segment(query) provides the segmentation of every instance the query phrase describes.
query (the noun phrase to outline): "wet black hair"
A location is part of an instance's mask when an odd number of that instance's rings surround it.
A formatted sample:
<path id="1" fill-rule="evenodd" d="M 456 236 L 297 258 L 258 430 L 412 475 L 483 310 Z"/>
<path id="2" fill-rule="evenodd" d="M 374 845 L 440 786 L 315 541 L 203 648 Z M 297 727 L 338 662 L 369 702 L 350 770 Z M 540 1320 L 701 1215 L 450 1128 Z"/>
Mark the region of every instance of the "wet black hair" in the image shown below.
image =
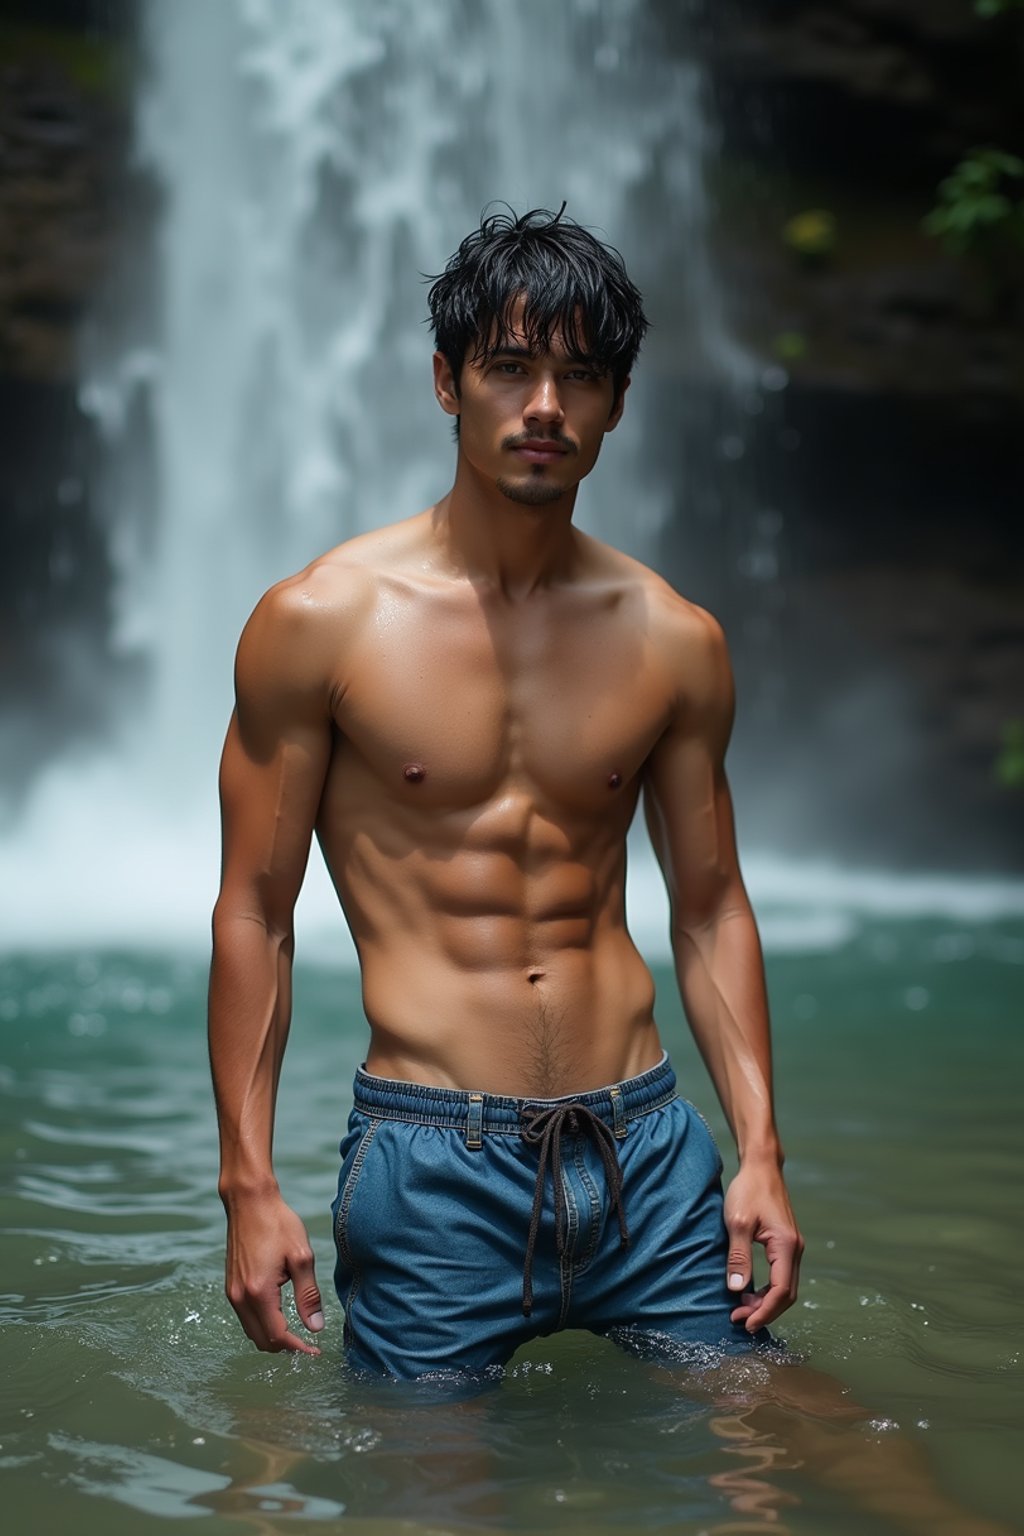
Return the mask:
<path id="1" fill-rule="evenodd" d="M 559 331 L 571 356 L 612 375 L 616 400 L 624 389 L 648 325 L 639 292 L 628 276 L 621 254 L 565 215 L 565 202 L 557 213 L 537 208 L 517 217 L 513 209 L 483 214 L 479 228 L 464 238 L 441 274 L 431 278 L 428 300 L 436 347 L 449 360 L 457 387 L 465 360 L 485 362 L 509 344 L 508 317 L 511 304 L 521 295 L 526 299 L 522 322 L 527 344 L 538 351 L 548 350 L 553 335 Z"/>

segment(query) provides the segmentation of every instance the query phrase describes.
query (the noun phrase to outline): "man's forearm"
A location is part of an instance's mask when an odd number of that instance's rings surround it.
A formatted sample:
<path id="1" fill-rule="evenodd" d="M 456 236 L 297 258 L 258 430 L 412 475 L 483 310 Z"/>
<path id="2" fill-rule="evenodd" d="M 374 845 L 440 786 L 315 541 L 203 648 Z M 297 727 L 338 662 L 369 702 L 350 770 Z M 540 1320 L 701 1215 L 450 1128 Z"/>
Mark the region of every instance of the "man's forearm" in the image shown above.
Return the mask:
<path id="1" fill-rule="evenodd" d="M 773 1110 L 770 1031 L 762 952 L 753 913 L 745 898 L 732 900 L 703 921 L 674 924 L 673 947 L 680 991 L 686 1015 L 735 1138 L 741 1161 L 767 1160 L 779 1164 L 783 1158 Z"/>
<path id="2" fill-rule="evenodd" d="M 214 917 L 214 941 L 209 1000 L 209 1047 L 219 1126 L 221 1155 L 220 1192 L 225 1202 L 249 1193 L 259 1194 L 277 1189 L 272 1162 L 274 1115 L 278 1080 L 290 1022 L 292 941 L 290 935 L 275 934 L 256 919 L 218 910 Z"/>

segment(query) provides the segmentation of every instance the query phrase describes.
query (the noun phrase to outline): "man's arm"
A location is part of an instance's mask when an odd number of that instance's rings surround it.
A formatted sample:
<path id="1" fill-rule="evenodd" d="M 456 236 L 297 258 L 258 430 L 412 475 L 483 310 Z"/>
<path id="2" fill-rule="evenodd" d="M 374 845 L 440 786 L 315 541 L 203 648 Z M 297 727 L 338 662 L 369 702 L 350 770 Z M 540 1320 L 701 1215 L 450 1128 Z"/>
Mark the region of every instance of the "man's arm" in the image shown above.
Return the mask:
<path id="1" fill-rule="evenodd" d="M 221 1163 L 219 1190 L 228 1218 L 226 1292 L 249 1338 L 262 1350 L 320 1352 L 289 1330 L 281 1307 L 281 1287 L 291 1279 L 302 1323 L 316 1333 L 324 1324 L 308 1236 L 298 1216 L 283 1202 L 272 1167 L 273 1120 L 280 1071 L 290 1023 L 294 904 L 302 882 L 331 748 L 329 694 L 316 633 L 324 620 L 305 590 L 290 582 L 271 591 L 260 603 L 242 635 L 236 665 L 236 705 L 227 734 L 220 775 L 223 834 L 222 880 L 213 918 L 213 953 L 209 1005 L 209 1045 L 220 1133 Z"/>
<path id="2" fill-rule="evenodd" d="M 774 1118 L 769 1022 L 763 960 L 757 928 L 739 870 L 731 802 L 723 764 L 734 713 L 733 681 L 724 636 L 714 618 L 691 608 L 679 621 L 671 666 L 679 688 L 674 717 L 651 757 L 645 787 L 645 806 L 651 837 L 668 884 L 672 916 L 672 949 L 685 1012 L 736 1140 L 741 1166 L 726 1195 L 725 1218 L 729 1234 L 728 1285 L 742 1299 L 731 1316 L 753 1332 L 772 1321 L 795 1301 L 802 1243 L 782 1177 L 782 1151 Z M 761 1294 L 752 1295 L 752 1241 L 764 1244 L 771 1279 Z"/>

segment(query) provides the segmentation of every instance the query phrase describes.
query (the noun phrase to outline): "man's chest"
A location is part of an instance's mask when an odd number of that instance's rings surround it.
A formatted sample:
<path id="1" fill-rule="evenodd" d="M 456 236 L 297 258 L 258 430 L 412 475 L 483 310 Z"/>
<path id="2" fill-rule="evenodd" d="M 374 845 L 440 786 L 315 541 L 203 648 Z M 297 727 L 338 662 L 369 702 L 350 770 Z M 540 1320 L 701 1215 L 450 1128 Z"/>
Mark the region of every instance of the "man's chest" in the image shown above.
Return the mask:
<path id="1" fill-rule="evenodd" d="M 642 635 L 599 612 L 519 627 L 489 625 L 477 616 L 443 615 L 430 622 L 396 621 L 382 627 L 351 657 L 344 689 L 339 691 L 336 718 L 344 746 L 355 752 L 381 784 L 448 806 L 477 805 L 519 785 L 565 806 L 596 808 L 634 780 L 667 722 L 671 706 L 664 678 Z"/>

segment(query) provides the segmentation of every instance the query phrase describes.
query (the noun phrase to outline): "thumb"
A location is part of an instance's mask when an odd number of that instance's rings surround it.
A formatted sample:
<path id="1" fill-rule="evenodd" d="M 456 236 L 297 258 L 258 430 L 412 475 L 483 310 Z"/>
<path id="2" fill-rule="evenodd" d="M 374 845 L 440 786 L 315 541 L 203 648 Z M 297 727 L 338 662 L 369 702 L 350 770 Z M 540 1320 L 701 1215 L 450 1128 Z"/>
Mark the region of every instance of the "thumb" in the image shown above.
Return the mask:
<path id="1" fill-rule="evenodd" d="M 293 1287 L 296 1305 L 304 1326 L 314 1332 L 320 1332 L 325 1325 L 320 1292 L 316 1282 L 313 1258 L 309 1258 L 295 1264 L 292 1274 Z"/>
<path id="2" fill-rule="evenodd" d="M 727 1282 L 730 1291 L 741 1292 L 752 1284 L 752 1254 L 750 1240 L 733 1233 L 730 1243 L 727 1261 Z"/>

